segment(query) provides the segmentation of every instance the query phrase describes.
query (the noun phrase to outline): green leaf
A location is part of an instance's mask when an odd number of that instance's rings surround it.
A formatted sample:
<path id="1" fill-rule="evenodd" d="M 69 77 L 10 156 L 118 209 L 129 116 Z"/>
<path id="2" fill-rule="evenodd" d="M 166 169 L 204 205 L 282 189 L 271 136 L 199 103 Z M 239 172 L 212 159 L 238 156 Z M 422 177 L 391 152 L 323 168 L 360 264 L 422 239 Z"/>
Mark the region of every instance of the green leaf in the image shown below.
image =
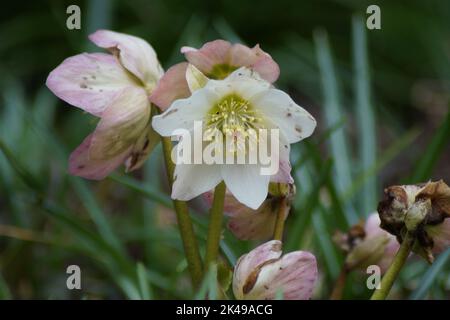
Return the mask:
<path id="1" fill-rule="evenodd" d="M 316 52 L 321 78 L 324 100 L 323 107 L 323 111 L 325 115 L 325 123 L 329 128 L 346 118 L 341 106 L 341 98 L 331 51 L 326 31 L 320 29 L 314 32 L 314 40 L 316 47 Z M 346 138 L 344 128 L 335 131 L 330 138 L 330 142 L 331 152 L 334 160 L 336 181 L 340 190 L 344 190 L 350 186 L 352 180 L 350 167 L 351 163 L 348 150 L 348 144 Z M 351 225 L 359 219 L 349 205 L 345 211 L 348 224 Z"/>
<path id="2" fill-rule="evenodd" d="M 149 300 L 153 298 L 153 294 L 151 290 L 150 284 L 148 282 L 147 274 L 145 266 L 141 263 L 139 262 L 136 267 L 139 286 L 141 294 L 142 299 L 147 300 Z"/>
<path id="3" fill-rule="evenodd" d="M 321 208 L 312 215 L 312 221 L 315 233 L 319 247 L 322 252 L 323 257 L 325 261 L 325 265 L 331 278 L 336 279 L 340 271 L 340 265 L 338 254 L 336 248 L 332 242 L 330 235 L 330 231 L 326 225 L 326 212 L 324 208 Z"/>
<path id="4" fill-rule="evenodd" d="M 418 286 L 412 293 L 410 297 L 411 300 L 420 300 L 425 298 L 429 290 L 436 279 L 443 271 L 444 267 L 446 266 L 450 256 L 450 248 L 445 251 L 441 253 L 438 257 L 425 273 Z"/>
<path id="5" fill-rule="evenodd" d="M 3 153 L 12 168 L 23 181 L 26 185 L 32 189 L 41 193 L 44 188 L 42 181 L 41 181 L 34 176 L 26 169 L 15 155 L 0 138 L 0 149 Z"/>
<path id="6" fill-rule="evenodd" d="M 194 300 L 203 300 L 207 297 L 210 300 L 216 300 L 218 297 L 218 287 L 217 274 L 218 270 L 216 264 L 211 264 L 205 276 L 203 281 L 196 294 Z"/>
<path id="7" fill-rule="evenodd" d="M 327 160 L 318 175 L 318 177 L 314 179 L 314 183 L 308 193 L 304 194 L 297 194 L 297 197 L 304 197 L 306 200 L 304 204 L 301 208 L 294 208 L 293 219 L 291 227 L 289 229 L 289 236 L 286 245 L 286 250 L 290 251 L 298 249 L 302 238 L 306 233 L 306 231 L 310 224 L 314 209 L 318 206 L 319 200 L 319 192 L 330 173 L 332 165 L 332 160 Z"/>
<path id="8" fill-rule="evenodd" d="M 360 16 L 354 16 L 352 21 L 353 39 L 353 54 L 355 74 L 354 79 L 354 88 L 356 96 L 356 102 L 355 107 L 358 126 L 359 146 L 359 154 L 362 171 L 374 166 L 376 161 L 376 152 L 377 148 L 376 139 L 376 132 L 375 115 L 371 101 L 370 78 L 367 48 L 366 29 L 365 23 Z M 359 193 L 361 202 L 361 214 L 366 215 L 373 211 L 376 204 L 377 184 L 375 174 L 367 178 Z"/>
<path id="9" fill-rule="evenodd" d="M 420 158 L 417 163 L 413 171 L 412 177 L 410 179 L 411 183 L 423 182 L 431 178 L 432 173 L 434 168 L 442 153 L 448 145 L 450 141 L 450 107 L 443 122 L 440 127 L 435 134 Z"/>
<path id="10" fill-rule="evenodd" d="M 97 227 L 98 230 L 103 239 L 109 243 L 120 253 L 124 254 L 124 249 L 117 236 L 113 232 L 112 228 L 94 196 L 92 190 L 90 190 L 85 181 L 79 178 L 74 177 L 70 177 L 70 181 L 76 192 L 81 200 L 89 215 Z"/>
<path id="11" fill-rule="evenodd" d="M 374 165 L 357 175 L 349 189 L 342 193 L 342 198 L 352 198 L 370 177 L 375 175 L 382 169 L 392 160 L 398 155 L 408 146 L 412 144 L 419 135 L 419 131 L 417 128 L 413 128 L 401 136 L 390 145 L 382 154 Z"/>
<path id="12" fill-rule="evenodd" d="M 137 180 L 133 178 L 123 175 L 113 174 L 108 178 L 127 187 L 135 191 L 156 202 L 168 208 L 174 208 L 170 197 L 150 185 L 145 185 Z"/>
<path id="13" fill-rule="evenodd" d="M 0 300 L 4 300 L 11 299 L 12 297 L 11 292 L 9 289 L 8 285 L 3 277 L 1 273 L 0 274 Z"/>

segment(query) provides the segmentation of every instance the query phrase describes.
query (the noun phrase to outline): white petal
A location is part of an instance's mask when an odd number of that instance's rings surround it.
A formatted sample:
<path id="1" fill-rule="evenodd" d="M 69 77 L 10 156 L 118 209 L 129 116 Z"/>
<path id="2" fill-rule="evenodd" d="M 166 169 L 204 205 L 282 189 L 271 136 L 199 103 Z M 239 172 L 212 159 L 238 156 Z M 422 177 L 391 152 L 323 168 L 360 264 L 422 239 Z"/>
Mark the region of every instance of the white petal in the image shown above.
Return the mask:
<path id="1" fill-rule="evenodd" d="M 207 113 L 219 99 L 216 94 L 205 88 L 203 88 L 194 92 L 190 98 L 175 100 L 169 108 L 162 114 L 153 117 L 152 124 L 153 128 L 162 136 L 173 136 L 175 130 L 180 129 L 193 130 L 195 121 L 205 121 L 205 117 Z"/>
<path id="2" fill-rule="evenodd" d="M 219 96 L 223 97 L 231 93 L 236 94 L 243 98 L 248 100 L 257 94 L 265 91 L 271 87 L 271 84 L 260 77 L 259 74 L 251 69 L 243 67 L 236 70 L 223 80 L 209 80 L 205 87 L 216 92 Z"/>
<path id="3" fill-rule="evenodd" d="M 47 87 L 57 96 L 70 104 L 80 108 L 96 116 L 100 116 L 104 110 L 115 97 L 125 88 L 131 86 L 136 86 L 137 84 L 122 66 L 116 58 L 110 54 L 96 53 L 89 54 L 84 53 L 66 59 L 56 68 L 49 75 L 46 82 Z"/>
<path id="4" fill-rule="evenodd" d="M 193 198 L 214 188 L 218 183 L 222 181 L 222 178 L 220 174 L 220 167 L 216 165 L 196 164 L 177 164 L 175 171 L 175 180 L 173 185 L 171 198 L 179 200 L 186 201 L 193 199 Z"/>
<path id="5" fill-rule="evenodd" d="M 268 193 L 268 187 L 270 176 L 266 175 L 261 175 L 260 170 L 260 166 L 247 164 L 223 164 L 221 168 L 223 178 L 227 187 L 236 199 L 245 205 L 256 210 L 263 202 L 266 198 Z"/>
<path id="6" fill-rule="evenodd" d="M 304 109 L 298 105 L 283 91 L 276 89 L 268 89 L 254 96 L 250 99 L 250 103 L 264 114 L 266 120 L 273 122 L 277 126 L 278 126 L 283 134 L 287 139 L 289 143 L 295 143 L 311 135 L 316 127 L 316 120 Z"/>

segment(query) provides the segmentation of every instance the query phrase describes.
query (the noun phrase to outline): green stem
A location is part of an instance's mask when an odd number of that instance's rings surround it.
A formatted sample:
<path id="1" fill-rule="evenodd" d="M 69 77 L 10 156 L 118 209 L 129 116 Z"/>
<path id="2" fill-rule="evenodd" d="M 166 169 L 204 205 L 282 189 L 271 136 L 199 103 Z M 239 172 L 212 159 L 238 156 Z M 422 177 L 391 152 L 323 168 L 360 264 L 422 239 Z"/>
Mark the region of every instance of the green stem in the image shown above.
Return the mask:
<path id="1" fill-rule="evenodd" d="M 216 261 L 218 254 L 222 228 L 222 227 L 224 200 L 226 189 L 225 183 L 223 181 L 217 185 L 214 192 L 214 197 L 210 215 L 210 222 L 208 228 L 208 233 L 206 245 L 205 265 L 207 269 L 210 265 L 210 264 Z"/>
<path id="2" fill-rule="evenodd" d="M 188 266 L 192 281 L 194 287 L 198 287 L 201 283 L 203 275 L 201 256 L 199 252 L 197 240 L 195 236 L 193 225 L 189 215 L 188 208 L 186 202 L 177 200 L 173 200 L 174 208 L 176 213 L 178 225 L 185 253 Z M 170 137 L 161 137 L 164 157 L 168 179 L 171 186 L 173 186 L 175 165 L 171 159 L 172 143 Z"/>
<path id="3" fill-rule="evenodd" d="M 286 197 L 282 197 L 280 201 L 280 202 L 277 214 L 275 226 L 274 228 L 273 239 L 281 241 L 282 240 L 285 222 L 286 214 L 287 199 Z"/>
<path id="4" fill-rule="evenodd" d="M 380 289 L 376 289 L 373 294 L 370 300 L 384 300 L 389 293 L 400 271 L 407 259 L 412 248 L 414 242 L 414 238 L 408 233 L 407 233 L 392 263 L 383 277 L 380 285 Z"/>

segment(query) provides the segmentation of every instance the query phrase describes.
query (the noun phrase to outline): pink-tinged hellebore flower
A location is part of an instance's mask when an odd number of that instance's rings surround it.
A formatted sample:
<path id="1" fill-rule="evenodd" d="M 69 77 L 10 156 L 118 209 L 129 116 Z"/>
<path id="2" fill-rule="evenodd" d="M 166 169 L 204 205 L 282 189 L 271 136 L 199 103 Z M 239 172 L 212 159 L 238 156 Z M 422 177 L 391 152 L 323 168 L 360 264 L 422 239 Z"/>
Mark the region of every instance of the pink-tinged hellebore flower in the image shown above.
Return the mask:
<path id="1" fill-rule="evenodd" d="M 347 271 L 351 271 L 357 269 L 365 272 L 368 265 L 378 265 L 383 273 L 385 272 L 390 265 L 399 248 L 399 244 L 395 236 L 380 228 L 380 219 L 377 213 L 372 213 L 367 219 L 364 225 L 358 224 L 350 228 L 348 232 L 344 234 L 339 232 L 335 234 L 334 239 L 341 249 L 346 252 L 345 267 Z"/>
<path id="2" fill-rule="evenodd" d="M 269 193 L 266 199 L 258 209 L 254 210 L 242 204 L 227 190 L 224 203 L 224 212 L 229 218 L 227 225 L 228 229 L 240 240 L 266 240 L 272 237 L 274 230 L 278 213 L 280 209 L 284 211 L 284 220 L 289 215 L 291 198 L 295 193 L 295 189 L 294 185 L 287 185 L 287 194 L 281 194 L 283 195 L 272 193 L 269 187 Z M 213 201 L 213 190 L 204 194 L 206 200 L 210 206 Z M 288 205 L 282 207 L 282 197 L 288 197 Z"/>
<path id="3" fill-rule="evenodd" d="M 253 146 L 267 145 L 268 140 L 257 133 L 264 130 L 270 135 L 275 131 L 278 135 L 276 143 L 278 148 L 271 153 L 279 160 L 278 171 L 271 174 L 262 174 L 263 164 L 260 158 L 254 163 L 228 163 L 217 161 L 209 163 L 202 161 L 196 164 L 177 163 L 175 171 L 175 180 L 172 190 L 172 198 L 185 201 L 189 200 L 212 189 L 223 180 L 228 189 L 237 200 L 252 209 L 258 209 L 267 196 L 269 182 L 293 183 L 290 173 L 291 168 L 289 160 L 290 145 L 310 136 L 316 127 L 316 121 L 308 112 L 294 102 L 285 92 L 273 88 L 270 83 L 260 78 L 258 74 L 247 68 L 240 68 L 223 80 L 212 80 L 200 77 L 196 78 L 207 84 L 200 85 L 189 98 L 175 100 L 164 113 L 153 117 L 152 124 L 156 132 L 165 137 L 174 136 L 181 130 L 188 132 L 195 138 L 196 123 L 201 123 L 202 137 L 209 132 L 214 132 L 213 142 L 208 146 L 213 146 L 217 157 L 221 158 L 230 153 L 233 158 L 236 150 L 241 150 L 239 144 L 236 149 L 231 149 L 223 142 L 249 139 Z M 183 138 L 178 145 L 183 147 Z M 245 152 L 252 148 L 242 148 Z"/>
<path id="4" fill-rule="evenodd" d="M 397 237 L 401 243 L 407 232 L 414 237 L 415 239 L 413 251 L 420 255 L 430 263 L 434 260 L 434 254 L 438 254 L 447 248 L 450 244 L 450 188 L 443 180 L 435 182 L 428 182 L 423 184 L 409 185 L 391 186 L 385 189 L 385 199 L 379 203 L 378 210 L 381 221 L 381 227 Z"/>
<path id="5" fill-rule="evenodd" d="M 88 37 L 98 46 L 109 50 L 112 54 L 100 53 L 84 53 L 68 58 L 49 74 L 46 84 L 53 93 L 64 101 L 100 118 L 99 122 L 96 128 L 70 156 L 69 165 L 69 173 L 91 179 L 102 179 L 124 162 L 128 172 L 141 166 L 158 140 L 150 124 L 151 108 L 149 97 L 163 73 L 154 50 L 147 42 L 137 37 L 106 30 L 99 30 Z"/>
<path id="6" fill-rule="evenodd" d="M 199 49 L 188 47 L 183 47 L 181 51 L 189 62 L 208 78 L 217 80 L 224 79 L 234 71 L 241 67 L 246 67 L 251 69 L 258 73 L 263 79 L 271 83 L 275 82 L 278 78 L 280 72 L 278 64 L 273 60 L 269 54 L 260 49 L 259 44 L 252 48 L 239 44 L 232 44 L 223 40 L 216 40 L 205 44 Z M 188 63 L 183 62 L 173 66 L 166 72 L 159 82 L 157 87 L 150 98 L 152 102 L 159 106 L 163 110 L 168 108 L 173 101 L 177 99 L 190 97 L 191 93 L 185 76 Z"/>
<path id="7" fill-rule="evenodd" d="M 259 246 L 247 254 L 240 257 L 234 269 L 233 280 L 233 291 L 236 299 L 243 300 L 264 300 L 275 299 L 280 292 L 285 300 L 307 300 L 311 298 L 317 277 L 318 273 L 316 260 L 313 254 L 303 251 L 296 251 L 283 255 L 281 250 L 282 244 L 279 240 L 272 240 Z"/>

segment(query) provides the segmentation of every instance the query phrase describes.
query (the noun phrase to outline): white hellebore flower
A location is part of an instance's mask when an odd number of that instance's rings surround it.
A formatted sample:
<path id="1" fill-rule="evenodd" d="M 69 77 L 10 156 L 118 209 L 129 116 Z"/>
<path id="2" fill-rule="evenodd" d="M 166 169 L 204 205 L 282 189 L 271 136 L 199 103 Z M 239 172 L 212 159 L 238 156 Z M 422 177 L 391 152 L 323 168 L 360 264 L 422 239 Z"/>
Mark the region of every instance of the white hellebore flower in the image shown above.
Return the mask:
<path id="1" fill-rule="evenodd" d="M 228 163 L 224 162 L 187 164 L 178 162 L 175 171 L 175 180 L 172 191 L 172 198 L 186 201 L 212 189 L 223 180 L 228 189 L 238 201 L 253 209 L 257 209 L 267 197 L 269 181 L 288 183 L 293 183 L 290 174 L 291 167 L 289 161 L 290 144 L 297 142 L 311 135 L 316 126 L 316 121 L 309 113 L 298 105 L 284 92 L 275 88 L 268 82 L 264 80 L 254 71 L 245 67 L 238 69 L 222 80 L 209 80 L 196 69 L 190 66 L 187 73 L 187 80 L 193 94 L 189 98 L 175 100 L 165 112 L 152 118 L 153 129 L 163 136 L 177 136 L 180 129 L 194 133 L 194 124 L 201 122 L 206 137 L 208 132 L 219 132 L 220 141 L 234 140 L 244 137 L 248 138 L 259 147 L 270 140 L 271 129 L 278 129 L 278 147 L 273 151 L 279 160 L 277 173 L 271 174 L 262 174 L 262 168 L 268 167 L 259 159 L 256 163 Z M 261 128 L 268 130 L 266 138 L 260 134 L 252 135 L 252 132 L 260 132 Z M 224 154 L 237 151 L 225 148 Z M 238 143 L 237 149 L 242 148 Z"/>

